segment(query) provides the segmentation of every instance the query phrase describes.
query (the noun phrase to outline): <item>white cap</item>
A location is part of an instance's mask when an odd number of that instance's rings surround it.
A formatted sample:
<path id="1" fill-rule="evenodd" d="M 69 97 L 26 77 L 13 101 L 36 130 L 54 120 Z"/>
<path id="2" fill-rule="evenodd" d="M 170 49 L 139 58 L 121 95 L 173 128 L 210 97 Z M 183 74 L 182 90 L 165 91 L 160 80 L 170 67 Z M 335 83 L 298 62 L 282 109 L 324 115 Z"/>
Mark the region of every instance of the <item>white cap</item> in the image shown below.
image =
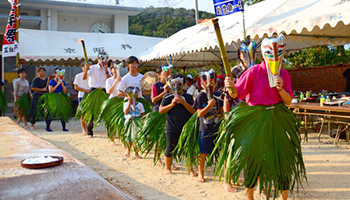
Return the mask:
<path id="1" fill-rule="evenodd" d="M 193 79 L 192 75 L 190 73 L 189 75 L 188 73 L 187 78 Z"/>

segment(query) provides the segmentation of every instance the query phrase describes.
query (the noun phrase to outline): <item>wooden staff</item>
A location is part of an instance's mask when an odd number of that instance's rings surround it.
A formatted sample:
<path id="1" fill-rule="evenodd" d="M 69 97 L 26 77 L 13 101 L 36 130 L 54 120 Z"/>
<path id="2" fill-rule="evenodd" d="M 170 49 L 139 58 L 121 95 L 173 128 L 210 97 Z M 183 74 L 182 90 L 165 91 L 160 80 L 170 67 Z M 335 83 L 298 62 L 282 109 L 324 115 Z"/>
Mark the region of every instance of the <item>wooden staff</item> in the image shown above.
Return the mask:
<path id="1" fill-rule="evenodd" d="M 224 67 L 226 76 L 231 77 L 229 78 L 233 79 L 232 73 L 231 71 L 229 62 L 225 46 L 223 41 L 222 36 L 218 22 L 218 20 L 219 19 L 216 18 L 212 19 L 212 23 L 213 23 L 217 38 L 220 51 Z M 233 94 L 237 92 L 236 88 L 235 87 L 231 87 L 227 89 L 229 89 L 231 94 Z"/>

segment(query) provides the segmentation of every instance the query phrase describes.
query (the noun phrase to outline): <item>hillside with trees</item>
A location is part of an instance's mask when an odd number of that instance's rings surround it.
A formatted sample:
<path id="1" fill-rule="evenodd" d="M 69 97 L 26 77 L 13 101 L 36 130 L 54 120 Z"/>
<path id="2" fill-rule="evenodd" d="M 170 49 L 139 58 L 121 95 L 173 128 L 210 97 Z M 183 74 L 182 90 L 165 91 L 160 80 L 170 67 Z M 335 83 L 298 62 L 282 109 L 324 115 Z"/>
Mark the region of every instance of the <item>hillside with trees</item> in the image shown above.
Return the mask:
<path id="1" fill-rule="evenodd" d="M 129 33 L 139 35 L 157 37 L 161 37 L 166 38 L 183 29 L 192 26 L 196 24 L 195 19 L 195 10 L 193 9 L 188 10 L 183 8 L 175 8 L 177 9 L 167 7 L 161 8 L 148 7 L 144 11 L 137 15 L 129 17 Z M 199 11 L 199 19 L 209 19 L 215 17 L 215 14 Z"/>

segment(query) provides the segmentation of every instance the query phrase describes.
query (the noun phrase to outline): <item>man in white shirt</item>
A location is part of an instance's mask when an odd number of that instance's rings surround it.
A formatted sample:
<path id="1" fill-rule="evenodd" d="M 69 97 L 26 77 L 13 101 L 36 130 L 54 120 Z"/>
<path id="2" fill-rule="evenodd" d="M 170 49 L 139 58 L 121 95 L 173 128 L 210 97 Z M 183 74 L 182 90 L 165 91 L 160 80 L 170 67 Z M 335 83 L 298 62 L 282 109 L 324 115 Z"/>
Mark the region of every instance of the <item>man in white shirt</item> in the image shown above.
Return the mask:
<path id="1" fill-rule="evenodd" d="M 88 80 L 83 80 L 83 72 L 76 74 L 73 84 L 74 85 L 74 89 L 78 91 L 78 103 L 79 105 L 81 101 L 85 94 L 88 94 L 90 89 L 88 84 Z M 82 135 L 87 135 L 87 125 L 83 120 L 83 116 L 81 116 L 81 120 L 80 118 L 82 129 Z M 84 71 L 85 62 L 84 62 L 82 63 L 81 64 L 81 69 Z"/>
<path id="2" fill-rule="evenodd" d="M 88 80 L 88 84 L 90 89 L 89 93 L 96 89 L 101 89 L 106 92 L 105 89 L 105 83 L 107 78 L 111 77 L 109 68 L 108 67 L 108 59 L 109 57 L 107 53 L 102 51 L 98 53 L 97 64 L 91 66 L 87 64 L 83 72 L 83 80 Z M 87 129 L 88 133 L 88 136 L 91 137 L 93 136 L 93 126 L 94 126 L 93 122 L 89 122 Z"/>

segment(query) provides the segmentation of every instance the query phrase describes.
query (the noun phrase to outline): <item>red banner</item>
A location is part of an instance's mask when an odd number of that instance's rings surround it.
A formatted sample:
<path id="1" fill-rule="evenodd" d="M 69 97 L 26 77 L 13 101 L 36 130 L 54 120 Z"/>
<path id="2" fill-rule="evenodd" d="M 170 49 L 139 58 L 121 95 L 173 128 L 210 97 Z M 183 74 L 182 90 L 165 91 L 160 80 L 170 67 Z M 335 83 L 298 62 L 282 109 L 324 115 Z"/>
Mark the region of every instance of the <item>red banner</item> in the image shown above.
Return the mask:
<path id="1" fill-rule="evenodd" d="M 20 6 L 19 1 L 21 0 L 8 0 L 11 4 L 11 9 L 8 20 L 8 23 L 5 30 L 3 41 L 2 51 L 2 55 L 3 57 L 14 56 L 19 52 L 19 46 L 17 32 L 18 27 L 19 29 L 20 17 L 19 15 L 20 11 Z"/>

